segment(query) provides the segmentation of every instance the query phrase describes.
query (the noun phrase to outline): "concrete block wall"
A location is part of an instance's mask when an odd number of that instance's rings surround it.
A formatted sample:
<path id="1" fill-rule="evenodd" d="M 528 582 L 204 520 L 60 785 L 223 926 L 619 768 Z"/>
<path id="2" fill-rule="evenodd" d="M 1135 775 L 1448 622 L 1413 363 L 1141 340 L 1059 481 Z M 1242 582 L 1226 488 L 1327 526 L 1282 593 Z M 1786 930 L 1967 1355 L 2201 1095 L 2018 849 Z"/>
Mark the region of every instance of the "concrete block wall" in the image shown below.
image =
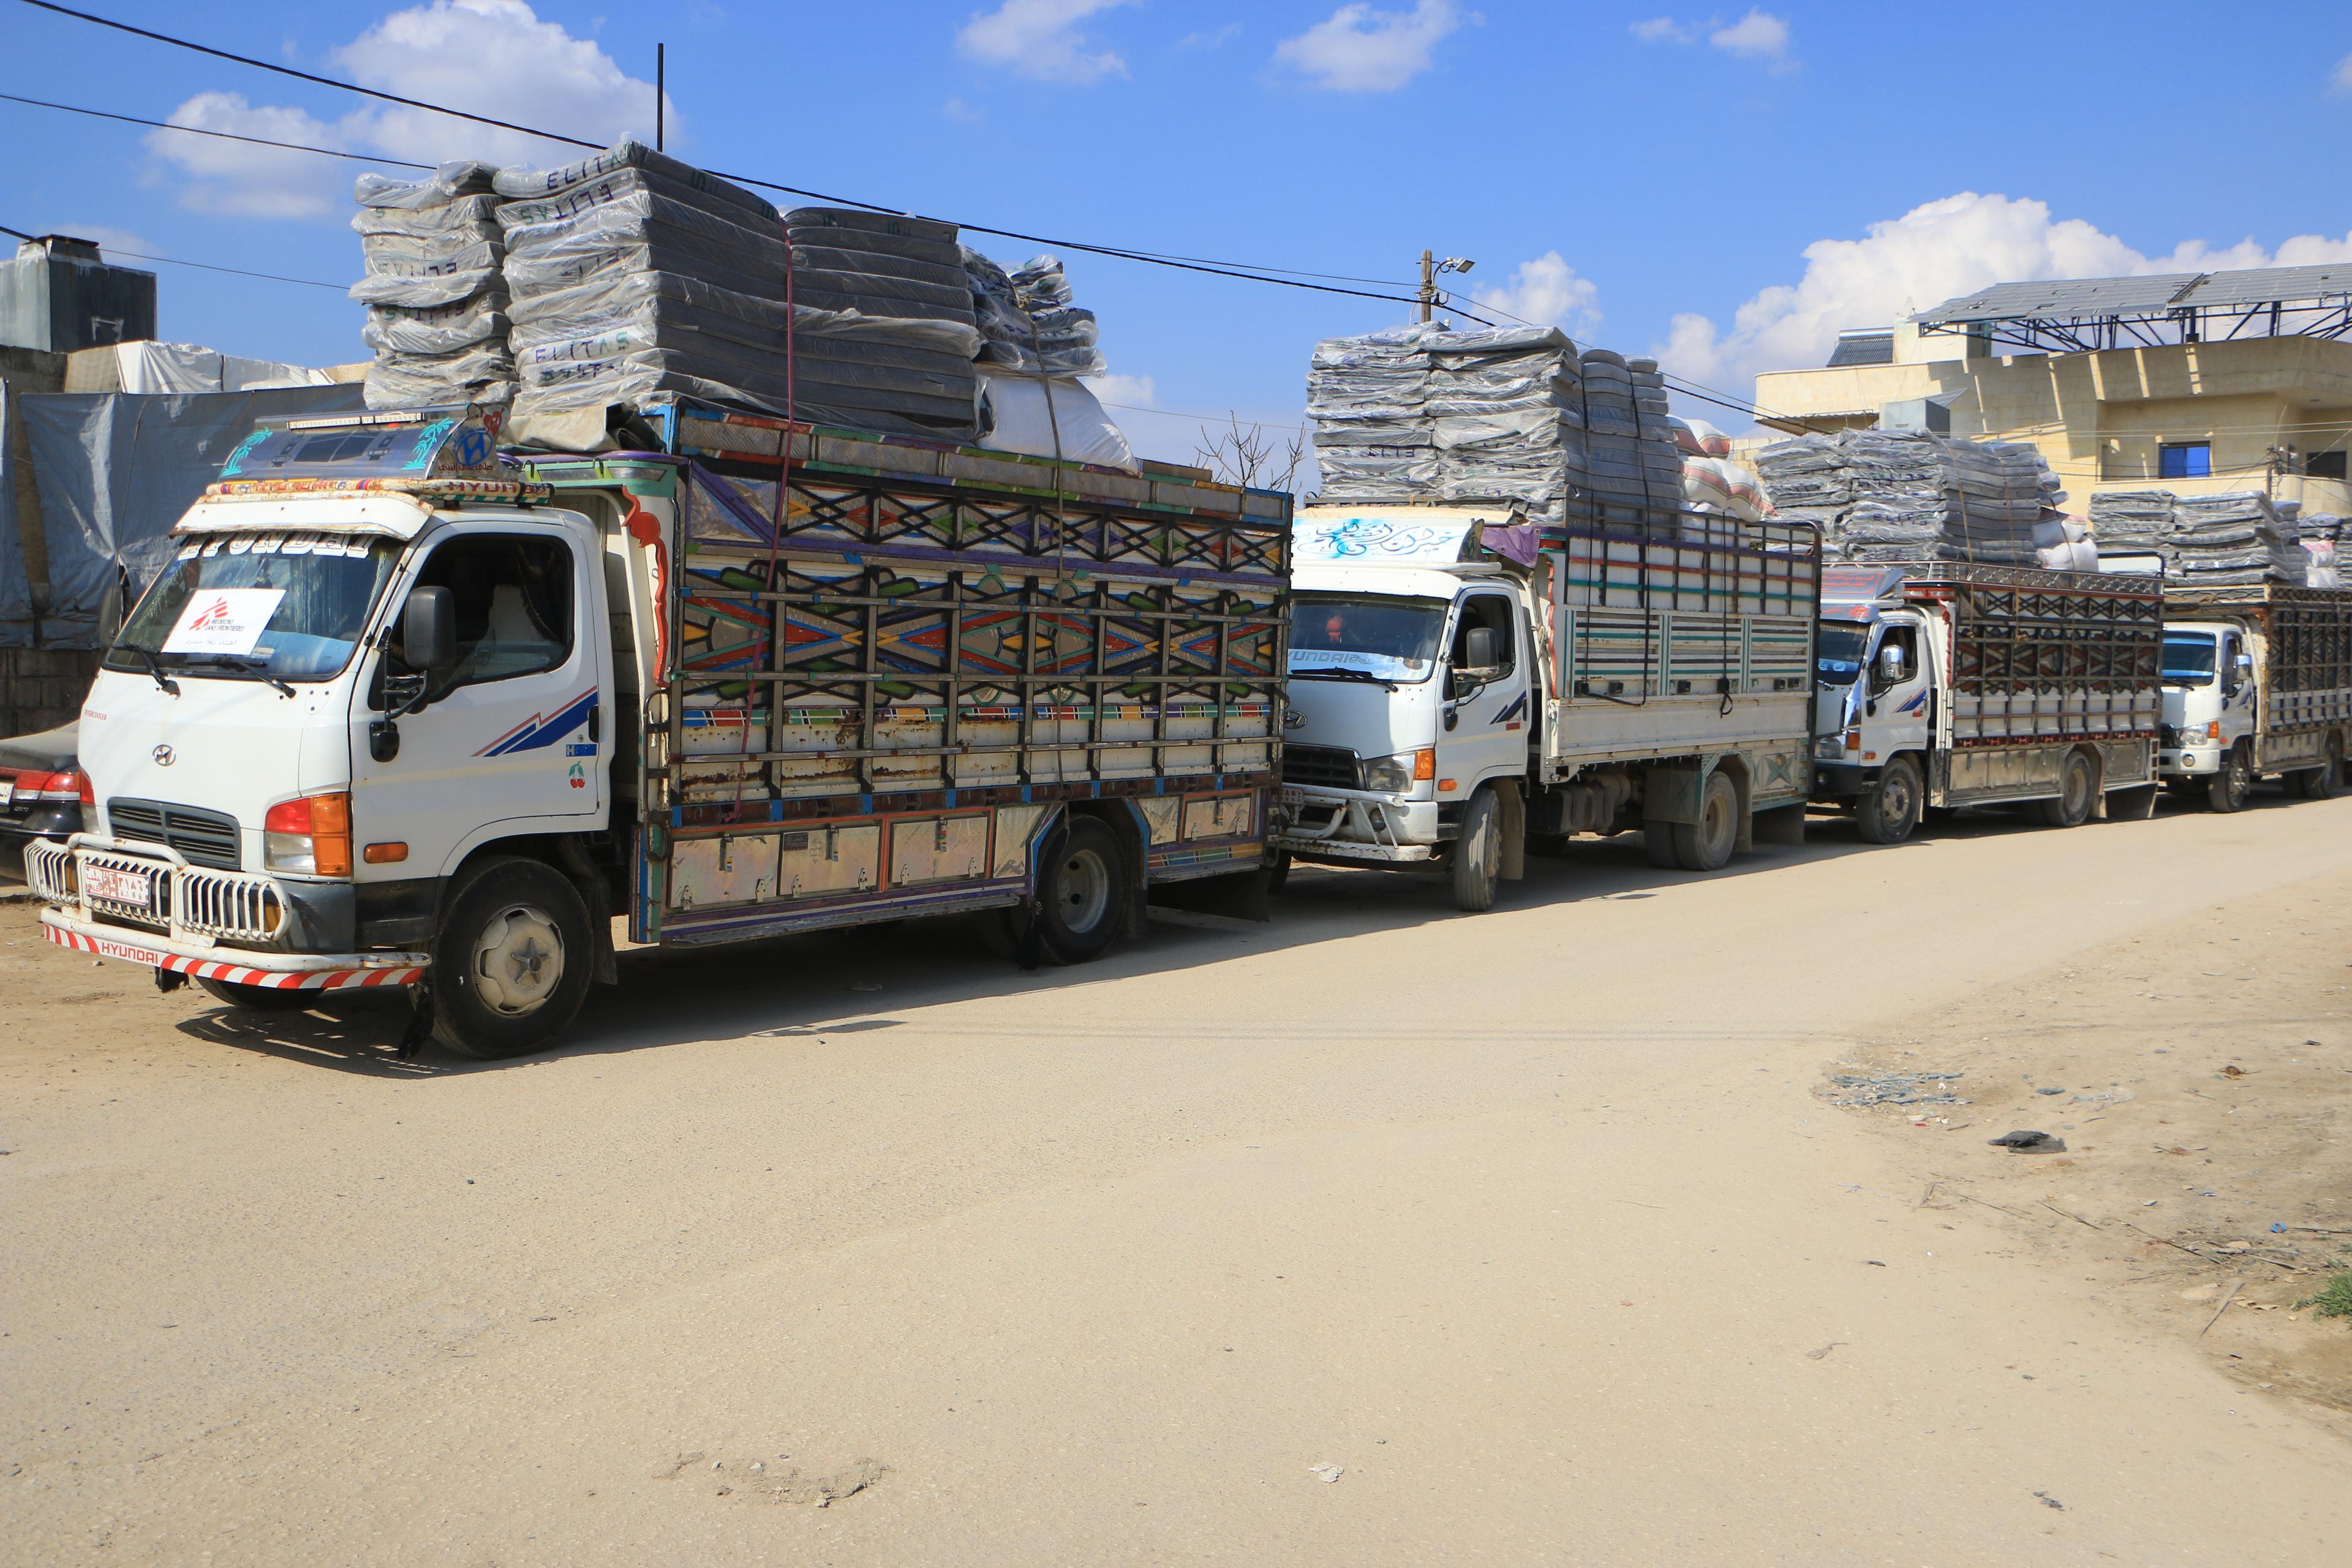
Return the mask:
<path id="1" fill-rule="evenodd" d="M 12 736 L 49 730 L 76 719 L 101 656 L 99 651 L 43 648 L 0 649 L 0 736 Z"/>

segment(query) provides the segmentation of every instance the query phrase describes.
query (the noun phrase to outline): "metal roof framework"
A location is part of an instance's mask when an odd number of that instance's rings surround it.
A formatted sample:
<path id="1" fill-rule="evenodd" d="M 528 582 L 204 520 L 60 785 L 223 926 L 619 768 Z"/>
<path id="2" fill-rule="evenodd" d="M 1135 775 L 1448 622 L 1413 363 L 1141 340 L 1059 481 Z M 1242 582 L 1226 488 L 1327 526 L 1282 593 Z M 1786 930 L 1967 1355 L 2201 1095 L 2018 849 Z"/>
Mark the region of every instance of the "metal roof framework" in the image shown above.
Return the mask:
<path id="1" fill-rule="evenodd" d="M 1948 301 L 1915 318 L 1919 335 L 1963 334 L 2042 353 L 2084 352 L 2286 335 L 2340 340 L 2352 332 L 2352 264 L 1996 284 Z"/>

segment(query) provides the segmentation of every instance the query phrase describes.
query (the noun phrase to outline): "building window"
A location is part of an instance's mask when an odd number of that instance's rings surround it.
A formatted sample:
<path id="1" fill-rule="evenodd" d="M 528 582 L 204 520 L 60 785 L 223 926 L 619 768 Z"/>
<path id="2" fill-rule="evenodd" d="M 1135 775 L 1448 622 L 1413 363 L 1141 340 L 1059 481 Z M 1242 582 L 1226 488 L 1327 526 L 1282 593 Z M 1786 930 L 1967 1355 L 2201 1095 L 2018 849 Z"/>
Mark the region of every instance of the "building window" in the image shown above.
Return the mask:
<path id="1" fill-rule="evenodd" d="M 2305 459 L 2305 471 L 2307 476 L 2344 480 L 2347 475 L 2347 455 L 2344 449 L 2338 449 L 2310 454 Z"/>
<path id="2" fill-rule="evenodd" d="M 2158 477 L 2165 479 L 2206 478 L 2211 474 L 2210 442 L 2189 443 L 2164 444 L 2159 447 Z"/>

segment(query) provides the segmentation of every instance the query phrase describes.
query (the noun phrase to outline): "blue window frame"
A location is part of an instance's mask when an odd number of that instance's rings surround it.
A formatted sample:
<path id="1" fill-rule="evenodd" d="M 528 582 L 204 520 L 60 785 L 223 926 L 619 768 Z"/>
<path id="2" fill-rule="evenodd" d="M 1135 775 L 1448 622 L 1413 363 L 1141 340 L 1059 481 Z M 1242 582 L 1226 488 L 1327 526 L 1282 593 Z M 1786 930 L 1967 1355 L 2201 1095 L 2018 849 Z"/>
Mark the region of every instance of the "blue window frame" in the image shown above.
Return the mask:
<path id="1" fill-rule="evenodd" d="M 2169 479 L 2203 478 L 2210 475 L 2210 442 L 2162 444 L 2159 447 L 2159 478 Z"/>

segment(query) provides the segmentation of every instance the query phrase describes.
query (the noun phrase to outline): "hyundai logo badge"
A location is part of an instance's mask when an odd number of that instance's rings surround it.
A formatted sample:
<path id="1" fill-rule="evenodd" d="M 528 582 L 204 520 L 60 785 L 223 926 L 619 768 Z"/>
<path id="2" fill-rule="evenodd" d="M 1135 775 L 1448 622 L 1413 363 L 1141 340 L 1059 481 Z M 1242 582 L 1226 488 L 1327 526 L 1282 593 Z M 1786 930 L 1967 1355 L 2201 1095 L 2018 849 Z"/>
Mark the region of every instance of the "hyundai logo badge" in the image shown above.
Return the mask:
<path id="1" fill-rule="evenodd" d="M 152 759 L 156 765 L 163 767 L 170 767 L 175 762 L 176 754 L 174 749 L 166 743 L 155 746 L 151 753 Z"/>
<path id="2" fill-rule="evenodd" d="M 1286 708 L 1284 721 L 1286 729 L 1297 729 L 1305 727 L 1307 721 L 1307 716 L 1302 710 Z"/>

